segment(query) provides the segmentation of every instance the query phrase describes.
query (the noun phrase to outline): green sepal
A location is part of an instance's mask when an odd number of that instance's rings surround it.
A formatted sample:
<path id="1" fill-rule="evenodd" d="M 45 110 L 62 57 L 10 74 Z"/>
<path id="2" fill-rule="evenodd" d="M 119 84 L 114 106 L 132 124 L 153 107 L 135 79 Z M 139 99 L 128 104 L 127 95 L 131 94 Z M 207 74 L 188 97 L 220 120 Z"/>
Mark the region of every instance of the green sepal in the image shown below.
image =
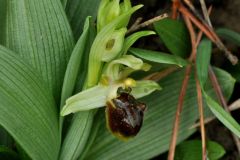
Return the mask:
<path id="1" fill-rule="evenodd" d="M 141 59 L 134 57 L 136 56 L 130 55 L 124 55 L 120 58 L 112 61 L 108 64 L 104 73 L 104 75 L 108 76 L 112 80 L 118 80 L 126 78 L 130 74 L 134 71 L 141 70 L 148 70 L 150 69 L 150 65 L 145 64 Z"/>
<path id="2" fill-rule="evenodd" d="M 101 85 L 97 85 L 97 86 L 91 88 L 83 91 L 71 97 L 66 100 L 66 103 L 61 112 L 61 116 L 65 116 L 71 113 L 74 113 L 80 111 L 84 111 L 105 106 L 105 104 L 108 93 L 109 88 L 106 86 Z"/>
<path id="3" fill-rule="evenodd" d="M 140 31 L 135 33 L 134 33 L 129 36 L 125 39 L 123 51 L 122 50 L 123 54 L 126 54 L 130 47 L 140 38 L 143 38 L 141 37 L 157 34 L 153 31 Z"/>
<path id="4" fill-rule="evenodd" d="M 136 98 L 140 98 L 150 94 L 155 91 L 157 90 L 161 90 L 162 89 L 159 85 L 159 84 L 153 81 L 149 80 L 142 80 L 140 81 L 136 81 L 136 86 L 132 88 L 132 90 L 131 94 Z"/>
<path id="5" fill-rule="evenodd" d="M 102 55 L 101 60 L 105 62 L 108 62 L 112 60 L 119 55 L 119 54 L 122 49 L 124 42 L 124 40 L 125 34 L 127 30 L 126 28 L 122 28 L 118 30 L 116 30 L 107 37 L 105 37 L 107 38 L 102 40 L 102 46 L 103 47 L 99 48 L 99 51 Z"/>

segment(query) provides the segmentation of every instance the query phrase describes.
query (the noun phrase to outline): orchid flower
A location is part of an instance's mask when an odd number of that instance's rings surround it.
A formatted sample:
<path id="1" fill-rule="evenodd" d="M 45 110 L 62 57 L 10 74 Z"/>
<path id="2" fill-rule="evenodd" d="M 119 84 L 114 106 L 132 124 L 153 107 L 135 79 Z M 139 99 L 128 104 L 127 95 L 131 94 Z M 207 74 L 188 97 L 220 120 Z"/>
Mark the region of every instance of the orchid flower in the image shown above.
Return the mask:
<path id="1" fill-rule="evenodd" d="M 89 55 L 88 72 L 83 91 L 67 99 L 66 103 L 61 112 L 62 117 L 72 113 L 90 110 L 102 107 L 106 107 L 106 117 L 108 129 L 116 136 L 122 139 L 124 139 L 135 136 L 137 134 L 141 127 L 143 119 L 143 113 L 146 107 L 146 105 L 137 101 L 136 98 L 141 98 L 161 88 L 156 82 L 148 80 L 140 80 L 140 81 L 130 78 L 132 72 L 139 71 L 139 70 L 148 71 L 151 67 L 150 65 L 145 63 L 139 58 L 132 55 L 128 55 L 127 51 L 136 40 L 144 36 L 155 34 L 153 31 L 141 31 L 126 37 L 127 28 L 126 27 L 132 13 L 142 7 L 142 5 L 132 7 L 129 0 L 125 0 L 121 3 L 117 0 L 102 0 L 99 8 L 97 26 L 97 35 L 91 47 Z"/>

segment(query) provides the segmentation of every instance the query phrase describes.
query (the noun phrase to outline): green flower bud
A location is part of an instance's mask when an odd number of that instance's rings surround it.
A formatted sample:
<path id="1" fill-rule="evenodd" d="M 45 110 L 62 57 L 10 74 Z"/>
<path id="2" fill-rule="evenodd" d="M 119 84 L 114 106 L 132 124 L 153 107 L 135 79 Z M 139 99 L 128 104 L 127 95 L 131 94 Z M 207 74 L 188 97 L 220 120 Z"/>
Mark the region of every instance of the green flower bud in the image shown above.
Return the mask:
<path id="1" fill-rule="evenodd" d="M 98 12 L 97 29 L 97 30 L 99 33 L 101 29 L 108 24 L 114 20 L 114 19 L 120 15 L 120 9 L 119 0 L 102 0 L 100 4 L 99 10 Z"/>

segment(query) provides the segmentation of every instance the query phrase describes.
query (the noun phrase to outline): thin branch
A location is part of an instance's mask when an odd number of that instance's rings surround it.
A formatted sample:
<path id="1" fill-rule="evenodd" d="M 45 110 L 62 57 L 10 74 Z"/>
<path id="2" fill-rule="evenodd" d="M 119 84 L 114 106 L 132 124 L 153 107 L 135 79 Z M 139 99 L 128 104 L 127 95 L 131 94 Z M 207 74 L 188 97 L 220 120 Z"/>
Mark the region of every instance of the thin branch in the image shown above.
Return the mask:
<path id="1" fill-rule="evenodd" d="M 177 67 L 170 67 L 162 71 L 153 73 L 143 78 L 145 80 L 149 80 L 158 81 L 167 76 L 180 68 Z"/>
<path id="2" fill-rule="evenodd" d="M 204 123 L 205 124 L 206 124 L 214 120 L 215 119 L 217 118 L 215 117 L 207 117 L 209 118 L 205 118 Z M 198 122 L 189 127 L 189 129 L 194 129 L 201 126 L 201 124 L 202 123 Z"/>
<path id="3" fill-rule="evenodd" d="M 219 100 L 223 106 L 225 110 L 229 113 L 230 113 L 230 111 L 227 105 L 226 101 L 224 97 L 220 86 L 216 76 L 212 68 L 213 67 L 209 67 L 209 73 L 211 82 L 214 89 L 216 93 Z M 238 150 L 238 154 L 240 155 L 240 141 L 239 139 L 235 134 L 231 133 L 236 146 Z"/>
<path id="4" fill-rule="evenodd" d="M 173 129 L 172 136 L 170 144 L 168 156 L 168 160 L 174 160 L 175 150 L 177 139 L 179 125 L 180 117 L 182 111 L 184 98 L 185 96 L 188 83 L 191 71 L 191 65 L 187 66 L 185 73 L 184 78 L 181 89 L 180 94 L 178 100 L 177 110 L 175 115 L 175 119 Z"/>
<path id="5" fill-rule="evenodd" d="M 187 65 L 185 73 L 184 78 L 181 89 L 178 101 L 177 109 L 176 111 L 174 124 L 171 139 L 168 156 L 168 160 L 174 160 L 175 151 L 177 140 L 179 126 L 180 118 L 183 106 L 184 99 L 186 92 L 189 79 L 192 67 L 190 66 L 192 65 Z M 191 38 L 192 45 L 192 49 L 191 56 L 189 57 L 195 57 L 192 55 L 196 55 L 196 36 L 192 25 L 190 21 L 187 17 L 184 16 L 184 19 L 188 28 Z M 195 59 L 194 58 L 190 58 L 190 61 L 191 60 Z"/>
<path id="6" fill-rule="evenodd" d="M 210 27 L 212 27 L 212 26 L 209 16 L 206 5 L 204 0 L 200 0 L 200 2 L 202 10 L 204 17 L 204 18 L 207 22 Z"/>
<path id="7" fill-rule="evenodd" d="M 184 15 L 188 17 L 200 30 L 204 32 L 207 37 L 214 43 L 215 43 L 220 50 L 224 51 L 225 55 L 233 65 L 237 64 L 238 62 L 238 58 L 235 56 L 227 49 L 218 36 L 211 27 L 206 24 L 198 19 L 193 15 L 192 14 L 186 7 L 181 4 L 179 6 L 179 11 Z"/>
<path id="8" fill-rule="evenodd" d="M 136 27 L 140 24 L 143 19 L 144 18 L 141 17 L 137 18 L 133 25 L 128 29 L 127 34 L 130 34 L 128 33 L 133 32 Z"/>
<path id="9" fill-rule="evenodd" d="M 180 4 L 180 0 L 172 0 L 172 19 L 176 19 L 178 16 L 178 9 Z"/>
<path id="10" fill-rule="evenodd" d="M 130 28 L 127 32 L 126 34 L 127 34 L 131 33 L 140 29 L 148 26 L 154 23 L 155 22 L 159 21 L 168 17 L 168 16 L 165 12 L 164 14 L 157 16 L 142 23 L 140 23 L 142 19 L 138 18 L 136 21 Z"/>
<path id="11" fill-rule="evenodd" d="M 205 132 L 204 119 L 203 102 L 202 93 L 199 81 L 196 74 L 196 67 L 195 69 L 195 78 L 197 90 L 197 96 L 198 106 L 200 121 L 201 136 L 202 144 L 202 160 L 206 160 L 207 159 L 206 150 L 206 136 Z"/>
<path id="12" fill-rule="evenodd" d="M 232 103 L 229 107 L 229 109 L 230 111 L 239 109 L 240 107 L 240 99 L 238 99 Z"/>

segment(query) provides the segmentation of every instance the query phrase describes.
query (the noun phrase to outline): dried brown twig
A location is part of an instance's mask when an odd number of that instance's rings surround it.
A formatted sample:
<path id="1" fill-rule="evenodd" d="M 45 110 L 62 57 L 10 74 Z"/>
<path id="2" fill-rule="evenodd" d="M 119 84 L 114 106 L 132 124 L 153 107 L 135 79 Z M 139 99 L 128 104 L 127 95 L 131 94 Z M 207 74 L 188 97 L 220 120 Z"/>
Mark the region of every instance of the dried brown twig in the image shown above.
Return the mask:
<path id="1" fill-rule="evenodd" d="M 197 77 L 196 71 L 196 67 L 195 69 L 195 76 L 197 91 L 197 96 L 198 106 L 200 121 L 201 138 L 202 142 L 202 160 L 206 160 L 207 159 L 206 148 L 206 137 L 205 128 L 204 117 L 203 104 L 203 100 L 202 93 L 199 81 Z"/>
<path id="2" fill-rule="evenodd" d="M 177 140 L 178 131 L 179 127 L 180 118 L 183 107 L 183 103 L 186 92 L 189 79 L 192 67 L 190 66 L 192 65 L 188 65 L 186 68 L 183 83 L 182 81 L 182 85 L 178 101 L 178 103 L 175 118 L 171 139 L 168 156 L 168 160 L 174 160 L 175 151 Z M 190 33 L 191 40 L 192 46 L 192 51 L 189 59 L 191 63 L 195 58 L 196 56 L 196 49 L 198 45 L 196 39 L 195 31 L 194 30 L 191 22 L 188 17 L 183 16 L 187 26 Z M 198 34 L 201 35 L 197 37 L 199 37 L 202 35 Z"/>
<path id="3" fill-rule="evenodd" d="M 183 104 L 184 97 L 186 92 L 188 82 L 191 70 L 191 65 L 188 65 L 186 69 L 184 78 L 180 94 L 178 104 L 176 113 L 175 118 L 172 136 L 170 145 L 169 150 L 168 156 L 168 160 L 173 160 L 174 158 L 175 150 L 177 139 L 178 130 L 181 112 L 182 112 Z M 198 80 L 196 76 L 195 75 L 196 81 L 197 90 L 198 100 L 198 105 L 199 111 L 200 121 L 202 140 L 202 159 L 205 160 L 207 156 L 206 155 L 206 140 L 205 133 L 204 120 L 202 98 L 202 93 L 200 85 Z M 188 28 L 190 34 L 192 46 L 192 50 L 191 55 L 189 59 L 190 62 L 195 61 L 196 57 L 197 50 L 196 50 L 199 43 L 201 39 L 202 35 L 202 31 L 200 31 L 197 38 L 196 38 L 194 30 L 189 17 L 183 14 L 183 17 Z M 211 8 L 210 6 L 209 13 L 211 12 Z"/>
<path id="4" fill-rule="evenodd" d="M 148 26 L 154 23 L 155 22 L 159 21 L 168 17 L 168 16 L 165 12 L 164 14 L 157 16 L 142 23 L 140 23 L 142 20 L 141 16 L 140 18 L 137 18 L 137 19 L 133 25 L 129 28 L 126 34 L 129 34 L 140 29 Z"/>
<path id="5" fill-rule="evenodd" d="M 210 26 L 203 20 L 195 17 L 185 6 L 180 3 L 178 5 L 178 9 L 181 13 L 189 18 L 200 30 L 204 32 L 207 37 L 221 50 L 225 53 L 225 55 L 232 64 L 234 65 L 238 63 L 238 58 L 231 53 L 225 46 L 222 42 L 221 40 L 218 36 L 214 31 L 211 26 Z M 188 3 L 186 3 L 190 8 L 194 9 L 193 6 L 190 1 L 184 0 Z M 195 10 L 194 11 L 195 13 Z"/>

